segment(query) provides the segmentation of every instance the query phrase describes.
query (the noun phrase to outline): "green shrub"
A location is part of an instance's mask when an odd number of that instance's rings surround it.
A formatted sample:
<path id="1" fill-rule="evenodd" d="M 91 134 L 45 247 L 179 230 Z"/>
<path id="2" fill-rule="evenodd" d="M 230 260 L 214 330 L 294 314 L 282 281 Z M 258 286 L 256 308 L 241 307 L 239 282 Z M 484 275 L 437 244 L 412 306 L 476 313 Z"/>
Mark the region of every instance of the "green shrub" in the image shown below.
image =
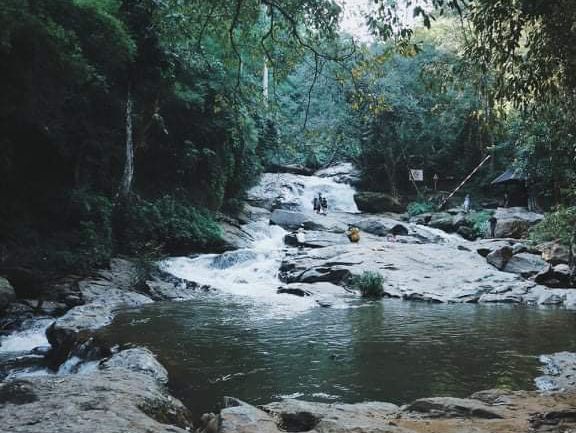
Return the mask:
<path id="1" fill-rule="evenodd" d="M 206 250 L 220 247 L 222 243 L 220 228 L 209 212 L 195 207 L 186 201 L 169 196 L 165 196 L 153 201 L 148 201 L 141 199 L 135 199 L 125 205 L 119 212 L 116 224 L 119 251 L 131 255 L 156 255 L 161 253 L 176 254 L 185 254 L 195 250 Z"/>
<path id="2" fill-rule="evenodd" d="M 433 203 L 426 201 L 418 201 L 409 203 L 407 207 L 407 211 L 410 216 L 416 216 L 421 214 L 435 211 L 435 206 Z"/>
<path id="3" fill-rule="evenodd" d="M 353 277 L 351 281 L 351 285 L 354 289 L 359 291 L 363 297 L 376 298 L 381 298 L 384 294 L 384 287 L 383 289 L 384 277 L 380 273 L 376 272 L 365 271 L 361 275 Z"/>
<path id="4" fill-rule="evenodd" d="M 576 224 L 576 207 L 557 206 L 552 212 L 546 214 L 544 219 L 539 223 L 530 229 L 529 238 L 536 243 L 540 243 L 549 241 L 558 240 L 565 245 L 569 245 L 573 229 Z"/>
<path id="5" fill-rule="evenodd" d="M 478 211 L 476 212 L 472 212 L 468 215 L 468 219 L 471 223 L 472 228 L 478 237 L 484 237 L 488 232 L 489 224 L 489 220 L 493 213 L 489 211 Z"/>

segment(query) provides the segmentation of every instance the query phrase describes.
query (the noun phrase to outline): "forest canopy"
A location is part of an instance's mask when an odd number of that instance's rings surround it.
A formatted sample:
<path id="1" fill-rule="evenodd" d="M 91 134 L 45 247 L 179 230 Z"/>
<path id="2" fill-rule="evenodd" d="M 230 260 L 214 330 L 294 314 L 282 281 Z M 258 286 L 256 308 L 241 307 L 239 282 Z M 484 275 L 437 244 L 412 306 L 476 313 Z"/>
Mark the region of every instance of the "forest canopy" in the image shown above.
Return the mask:
<path id="1" fill-rule="evenodd" d="M 325 0 L 0 0 L 0 200 L 0 267 L 30 267 L 52 271 L 87 269 L 103 264 L 114 254 L 142 256 L 224 249 L 218 222 L 222 213 L 234 214 L 240 207 L 244 193 L 265 169 L 283 163 L 298 163 L 317 168 L 341 161 L 353 161 L 363 171 L 362 188 L 402 196 L 416 193 L 407 175 L 409 168 L 424 168 L 429 186 L 434 173 L 445 179 L 461 179 L 490 154 L 493 162 L 474 179 L 473 187 L 485 194 L 490 180 L 508 167 L 526 174 L 542 208 L 573 205 L 576 146 L 574 94 L 576 85 L 576 8 L 571 1 L 447 0 L 375 1 L 366 21 L 375 38 L 361 43 L 341 30 L 343 3 Z M 401 18 L 408 10 L 415 18 L 407 22 Z"/>

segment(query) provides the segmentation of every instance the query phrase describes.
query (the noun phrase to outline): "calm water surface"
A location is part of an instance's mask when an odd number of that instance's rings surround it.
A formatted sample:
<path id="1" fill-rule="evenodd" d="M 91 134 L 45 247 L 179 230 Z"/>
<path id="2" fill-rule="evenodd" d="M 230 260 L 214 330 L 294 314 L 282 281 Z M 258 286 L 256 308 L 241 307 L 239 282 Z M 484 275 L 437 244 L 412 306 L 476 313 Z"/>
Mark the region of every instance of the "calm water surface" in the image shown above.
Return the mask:
<path id="1" fill-rule="evenodd" d="M 265 403 L 287 396 L 320 401 L 356 402 L 374 400 L 403 403 L 420 397 L 442 395 L 465 396 L 475 391 L 496 387 L 531 389 L 540 366 L 536 355 L 564 350 L 576 351 L 576 313 L 558 309 L 539 309 L 505 305 L 431 304 L 386 300 L 379 302 L 352 300 L 347 308 L 311 308 L 292 315 L 276 314 L 270 305 L 263 305 L 252 299 L 217 293 L 198 295 L 197 299 L 183 303 L 155 304 L 119 315 L 114 323 L 103 331 L 103 336 L 112 343 L 144 345 L 153 351 L 170 372 L 172 392 L 197 414 L 218 409 L 223 396 L 230 395 L 255 404 Z"/>

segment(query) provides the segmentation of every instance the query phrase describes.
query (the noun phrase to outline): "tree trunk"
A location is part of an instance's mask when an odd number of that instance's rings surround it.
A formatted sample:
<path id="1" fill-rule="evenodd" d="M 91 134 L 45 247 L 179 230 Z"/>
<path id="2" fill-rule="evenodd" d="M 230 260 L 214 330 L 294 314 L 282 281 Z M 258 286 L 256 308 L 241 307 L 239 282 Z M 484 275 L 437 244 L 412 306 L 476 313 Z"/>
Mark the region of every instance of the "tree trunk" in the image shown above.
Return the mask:
<path id="1" fill-rule="evenodd" d="M 126 107 L 126 116 L 125 125 L 126 129 L 125 150 L 125 162 L 124 169 L 120 185 L 119 194 L 120 198 L 125 198 L 130 194 L 134 175 L 134 152 L 133 129 L 133 100 L 130 90 L 128 93 Z"/>
<path id="2" fill-rule="evenodd" d="M 269 95 L 269 73 L 268 60 L 265 56 L 264 60 L 263 71 L 262 83 L 263 93 L 263 99 L 266 106 L 268 105 Z"/>

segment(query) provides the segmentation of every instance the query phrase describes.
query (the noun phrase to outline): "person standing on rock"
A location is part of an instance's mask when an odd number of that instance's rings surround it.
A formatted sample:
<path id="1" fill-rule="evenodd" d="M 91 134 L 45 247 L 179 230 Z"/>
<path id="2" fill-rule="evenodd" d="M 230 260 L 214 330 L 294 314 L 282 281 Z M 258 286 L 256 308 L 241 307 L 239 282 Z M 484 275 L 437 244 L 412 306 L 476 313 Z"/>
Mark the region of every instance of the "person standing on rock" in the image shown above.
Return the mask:
<path id="1" fill-rule="evenodd" d="M 298 245 L 299 248 L 303 248 L 306 241 L 305 236 L 305 232 L 304 227 L 302 224 L 297 231 L 296 234 L 296 238 Z"/>
<path id="2" fill-rule="evenodd" d="M 327 210 L 328 206 L 326 197 L 322 197 L 321 200 L 321 206 L 322 212 L 325 216 L 327 214 Z"/>
<path id="3" fill-rule="evenodd" d="M 464 211 L 465 213 L 469 213 L 470 211 L 471 202 L 471 198 L 469 194 L 468 193 L 465 197 L 463 207 L 464 207 Z"/>
<path id="4" fill-rule="evenodd" d="M 317 197 L 315 196 L 313 200 L 313 209 L 315 213 L 319 213 L 320 212 L 321 204 L 321 196 L 319 193 L 319 197 Z"/>
<path id="5" fill-rule="evenodd" d="M 489 218 L 490 232 L 490 236 L 491 238 L 495 238 L 495 232 L 497 224 L 497 219 L 494 215 Z"/>

